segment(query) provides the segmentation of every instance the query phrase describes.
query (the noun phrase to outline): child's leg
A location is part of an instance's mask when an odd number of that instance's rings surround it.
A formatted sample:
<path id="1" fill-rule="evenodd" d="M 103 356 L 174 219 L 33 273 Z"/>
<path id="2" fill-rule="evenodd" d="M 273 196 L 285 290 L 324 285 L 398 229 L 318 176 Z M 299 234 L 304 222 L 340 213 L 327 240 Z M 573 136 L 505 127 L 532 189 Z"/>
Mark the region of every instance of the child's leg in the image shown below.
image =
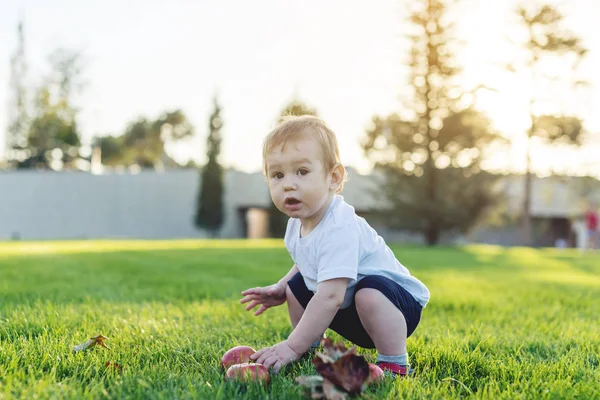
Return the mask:
<path id="1" fill-rule="evenodd" d="M 386 296 L 376 289 L 365 288 L 358 291 L 355 296 L 356 308 L 362 324 L 373 341 L 378 352 L 384 355 L 402 355 L 407 353 L 406 340 L 407 342 L 407 325 L 403 314 L 395 305 L 390 302 Z"/>
<path id="2" fill-rule="evenodd" d="M 402 287 L 393 281 L 383 276 L 369 276 L 362 279 L 356 286 L 355 301 L 356 313 L 360 322 L 361 328 L 366 333 L 378 352 L 377 363 L 383 369 L 399 375 L 405 375 L 410 373 L 407 349 L 407 337 L 411 336 L 420 321 L 422 308 L 420 304 Z"/>

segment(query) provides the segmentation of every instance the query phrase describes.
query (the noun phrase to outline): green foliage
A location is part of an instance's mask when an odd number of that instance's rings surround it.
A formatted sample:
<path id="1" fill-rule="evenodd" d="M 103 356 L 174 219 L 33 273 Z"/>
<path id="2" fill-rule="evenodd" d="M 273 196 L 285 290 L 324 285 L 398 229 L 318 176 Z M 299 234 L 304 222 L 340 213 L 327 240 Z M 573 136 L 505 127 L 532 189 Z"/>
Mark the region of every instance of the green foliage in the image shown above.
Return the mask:
<path id="1" fill-rule="evenodd" d="M 58 48 L 47 57 L 50 67 L 49 73 L 37 88 L 34 96 L 30 96 L 27 87 L 27 66 L 23 22 L 18 24 L 18 45 L 11 59 L 11 98 L 9 112 L 9 125 L 7 133 L 7 155 L 9 162 L 18 168 L 61 169 L 77 169 L 76 162 L 79 158 L 80 136 L 77 124 L 76 96 L 82 91 L 84 85 L 83 78 L 84 67 L 81 52 Z"/>
<path id="2" fill-rule="evenodd" d="M 126 150 L 122 142 L 122 137 L 117 137 L 108 135 L 106 136 L 99 136 L 94 138 L 93 145 L 99 147 L 100 149 L 102 164 L 107 165 L 112 165 L 112 166 L 121 164 L 125 157 Z"/>
<path id="3" fill-rule="evenodd" d="M 467 233 L 480 220 L 476 217 L 480 216 L 492 206 L 496 205 L 499 197 L 496 185 L 498 177 L 485 171 L 472 174 L 469 168 L 449 167 L 436 171 L 436 187 L 443 196 L 431 200 L 423 195 L 427 193 L 427 180 L 408 173 L 398 168 L 386 167 L 384 170 L 387 175 L 386 185 L 382 188 L 386 198 L 395 200 L 386 213 L 386 223 L 390 226 L 416 231 L 424 232 L 428 235 L 432 234 L 429 224 L 433 224 L 440 232 L 449 231 Z M 426 236 L 429 241 L 438 237 Z"/>
<path id="4" fill-rule="evenodd" d="M 145 118 L 142 118 L 130 124 L 123 135 L 122 142 L 124 146 L 128 151 L 124 153 L 126 157 L 124 161 L 125 165 L 138 165 L 144 168 L 153 168 L 160 158 L 164 151 L 163 146 L 164 144 L 160 137 L 160 129 L 154 129 L 155 124 Z"/>
<path id="5" fill-rule="evenodd" d="M 518 6 L 516 12 L 523 26 L 528 32 L 527 38 L 523 45 L 528 50 L 527 57 L 529 63 L 537 63 L 543 56 L 554 55 L 562 55 L 573 53 L 578 57 L 584 57 L 588 50 L 583 46 L 581 39 L 572 33 L 566 30 L 563 25 L 565 19 L 561 12 L 555 7 L 549 4 L 532 5 L 528 4 Z"/>
<path id="6" fill-rule="evenodd" d="M 266 347 L 286 338 L 291 330 L 285 304 L 255 318 L 239 304 L 240 292 L 249 287 L 267 285 L 281 278 L 290 267 L 289 255 L 279 241 L 102 241 L 23 243 L 0 243 L 0 398 L 108 398 L 303 399 L 301 388 L 293 382 L 297 376 L 316 374 L 309 357 L 285 368 L 268 387 L 239 385 L 225 381 L 218 362 L 225 351 L 236 345 Z M 391 247 L 397 256 L 432 291 L 432 300 L 424 310 L 420 325 L 408 342 L 411 364 L 417 373 L 410 379 L 387 380 L 379 387 L 371 387 L 362 399 L 436 399 L 483 398 L 489 399 L 540 398 L 594 399 L 600 397 L 600 326 L 597 316 L 597 300 L 600 295 L 600 255 L 566 251 L 487 247 L 439 248 Z M 110 349 L 96 348 L 72 355 L 71 347 L 101 333 L 107 336 Z M 376 360 L 374 350 L 358 349 L 370 361 Z M 105 365 L 111 361 L 123 366 L 122 375 Z M 341 337 L 329 330 L 327 335 L 336 341 Z"/>
<path id="7" fill-rule="evenodd" d="M 223 169 L 218 160 L 221 149 L 222 136 L 221 131 L 223 124 L 221 116 L 221 109 L 215 97 L 214 102 L 214 109 L 209 120 L 209 133 L 207 139 L 207 163 L 202 169 L 200 173 L 201 180 L 200 185 L 195 223 L 197 227 L 207 229 L 213 237 L 217 235 L 223 222 L 224 218 L 223 200 L 224 194 Z"/>
<path id="8" fill-rule="evenodd" d="M 462 93 L 456 85 L 459 69 L 454 63 L 452 25 L 447 21 L 445 1 L 421 0 L 410 19 L 411 23 L 410 82 L 413 94 L 402 112 L 383 117 L 375 116 L 362 144 L 366 154 L 384 174 L 385 180 L 382 184 L 389 208 L 385 214 L 390 225 L 396 228 L 414 230 L 423 233 L 427 244 L 436 244 L 444 231 L 457 231 L 464 232 L 472 227 L 490 208 L 502 199 L 495 189 L 495 182 L 497 178 L 481 169 L 481 164 L 490 145 L 502 142 L 501 137 L 494 133 L 488 118 L 473 108 L 461 108 L 460 96 L 452 93 Z"/>
<path id="9" fill-rule="evenodd" d="M 82 53 L 64 48 L 59 48 L 51 53 L 48 58 L 51 66 L 50 75 L 48 79 L 54 87 L 53 89 L 58 92 L 58 96 L 65 104 L 65 110 L 74 116 L 79 111 L 75 105 L 75 99 L 78 94 L 82 92 L 87 83 L 83 80 L 84 64 Z"/>
<path id="10" fill-rule="evenodd" d="M 22 168 L 61 169 L 76 169 L 75 161 L 79 158 L 80 136 L 77 124 L 78 109 L 74 105 L 76 96 L 83 86 L 82 79 L 83 68 L 80 53 L 73 51 L 60 49 L 50 54 L 51 74 L 37 90 L 33 117 L 28 127 L 26 150 L 27 157 L 18 163 L 18 167 Z"/>
<path id="11" fill-rule="evenodd" d="M 118 166 L 125 166 L 138 165 L 144 168 L 154 168 L 168 166 L 177 166 L 177 163 L 166 154 L 165 147 L 167 142 L 181 140 L 194 135 L 194 128 L 185 115 L 182 110 L 172 110 L 164 113 L 154 121 L 143 117 L 129 124 L 124 133 L 117 137 L 108 135 L 96 137 L 93 144 L 100 147 L 103 165 Z"/>
<path id="12" fill-rule="evenodd" d="M 536 130 L 536 136 L 548 143 L 580 144 L 582 139 L 583 127 L 581 119 L 576 117 L 547 115 L 541 115 L 543 116 L 534 117 L 535 122 L 534 123 Z"/>

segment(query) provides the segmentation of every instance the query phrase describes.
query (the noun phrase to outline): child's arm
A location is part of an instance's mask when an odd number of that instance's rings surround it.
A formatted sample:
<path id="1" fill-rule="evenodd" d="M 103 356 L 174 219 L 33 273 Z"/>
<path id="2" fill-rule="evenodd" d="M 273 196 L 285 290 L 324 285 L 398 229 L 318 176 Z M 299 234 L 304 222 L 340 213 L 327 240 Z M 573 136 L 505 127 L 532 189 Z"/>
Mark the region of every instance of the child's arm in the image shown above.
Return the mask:
<path id="1" fill-rule="evenodd" d="M 348 280 L 347 278 L 337 278 L 324 281 L 318 284 L 316 293 L 308 304 L 304 313 L 296 327 L 290 335 L 287 340 L 289 347 L 295 352 L 299 354 L 305 353 L 315 341 L 319 339 L 331 323 L 344 299 Z"/>
<path id="2" fill-rule="evenodd" d="M 299 270 L 297 264 L 294 264 L 292 268 L 290 270 L 283 278 L 278 281 L 278 285 L 282 285 L 285 287 L 287 286 L 287 282 L 297 273 L 299 272 Z"/>

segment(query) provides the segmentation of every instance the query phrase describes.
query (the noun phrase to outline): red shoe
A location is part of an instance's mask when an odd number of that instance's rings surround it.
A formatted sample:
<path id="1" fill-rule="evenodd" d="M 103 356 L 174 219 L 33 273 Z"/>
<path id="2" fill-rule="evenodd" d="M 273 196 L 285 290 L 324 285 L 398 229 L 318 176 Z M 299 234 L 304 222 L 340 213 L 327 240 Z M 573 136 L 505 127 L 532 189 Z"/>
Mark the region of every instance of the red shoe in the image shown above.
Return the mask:
<path id="1" fill-rule="evenodd" d="M 380 367 L 386 374 L 390 374 L 394 376 L 409 376 L 413 374 L 414 370 L 409 367 L 399 365 L 394 363 L 386 362 L 377 362 L 376 365 Z"/>

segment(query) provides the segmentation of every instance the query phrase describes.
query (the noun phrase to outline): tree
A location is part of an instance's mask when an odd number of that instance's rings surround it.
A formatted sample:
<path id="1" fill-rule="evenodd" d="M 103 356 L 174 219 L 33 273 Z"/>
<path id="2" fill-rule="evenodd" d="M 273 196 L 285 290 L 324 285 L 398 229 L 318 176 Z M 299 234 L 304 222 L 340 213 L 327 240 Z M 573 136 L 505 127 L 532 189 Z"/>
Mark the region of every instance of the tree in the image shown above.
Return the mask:
<path id="1" fill-rule="evenodd" d="M 18 164 L 20 168 L 48 168 L 59 169 L 76 167 L 75 163 L 79 156 L 79 148 L 81 144 L 77 120 L 78 109 L 74 105 L 74 97 L 83 89 L 81 56 L 78 52 L 60 49 L 50 55 L 51 73 L 44 81 L 37 91 L 35 101 L 35 111 L 27 133 L 27 158 Z"/>
<path id="2" fill-rule="evenodd" d="M 178 141 L 193 135 L 195 129 L 181 110 L 172 110 L 164 113 L 153 122 L 144 116 L 129 124 L 124 133 L 118 137 L 110 136 L 99 136 L 94 139 L 94 146 L 100 146 L 103 164 L 116 166 L 121 165 L 125 166 L 138 165 L 144 168 L 162 168 L 167 164 L 174 167 L 178 164 L 168 156 L 165 149 L 166 144 L 170 141 Z"/>
<path id="3" fill-rule="evenodd" d="M 29 121 L 29 114 L 27 90 L 26 86 L 27 66 L 25 55 L 24 23 L 20 21 L 17 28 L 18 38 L 17 47 L 11 59 L 10 67 L 11 73 L 10 81 L 11 97 L 9 108 L 9 123 L 6 140 L 6 157 L 9 162 L 19 158 L 16 153 L 23 150 L 26 146 Z"/>
<path id="4" fill-rule="evenodd" d="M 275 207 L 274 203 L 271 203 L 271 206 L 269 210 L 269 229 L 271 237 L 281 238 L 284 237 L 287 226 L 288 217 Z M 281 111 L 278 117 L 278 122 L 282 121 L 285 116 L 293 116 L 310 115 L 317 116 L 318 114 L 316 109 L 296 98 L 287 103 Z"/>
<path id="5" fill-rule="evenodd" d="M 86 82 L 83 78 L 84 64 L 83 57 L 80 52 L 68 49 L 59 48 L 49 55 L 49 59 L 51 66 L 51 72 L 49 79 L 54 89 L 57 93 L 57 97 L 60 102 L 65 103 L 64 112 L 70 114 L 71 119 L 74 119 L 79 110 L 76 106 L 76 98 L 85 88 Z"/>
<path id="6" fill-rule="evenodd" d="M 481 169 L 481 164 L 488 146 L 499 140 L 499 136 L 493 133 L 489 119 L 471 107 L 465 106 L 462 97 L 466 92 L 459 89 L 456 83 L 460 71 L 454 62 L 454 41 L 451 34 L 452 25 L 446 18 L 446 3 L 442 0 L 419 0 L 410 18 L 412 32 L 408 37 L 412 45 L 409 56 L 411 97 L 406 101 L 402 112 L 383 117 L 375 116 L 362 143 L 366 156 L 374 162 L 376 170 L 381 170 L 383 177 L 384 196 L 390 208 L 385 211 L 386 220 L 393 227 L 421 232 L 429 246 L 437 244 L 443 231 L 467 232 L 499 198 L 494 190 L 496 178 Z"/>
<path id="7" fill-rule="evenodd" d="M 587 51 L 583 46 L 580 39 L 562 28 L 564 17 L 558 10 L 548 4 L 536 7 L 519 6 L 516 11 L 526 36 L 522 44 L 524 52 L 524 60 L 520 67 L 513 65 L 509 65 L 510 71 L 516 71 L 520 69 L 527 72 L 531 78 L 532 89 L 529 100 L 529 111 L 530 125 L 527 134 L 526 169 L 525 175 L 523 208 L 522 215 L 522 227 L 523 241 L 525 245 L 531 245 L 533 240 L 532 235 L 531 201 L 532 175 L 531 155 L 533 138 L 537 138 L 546 144 L 566 143 L 577 145 L 581 144 L 582 123 L 579 118 L 560 114 L 556 115 L 541 115 L 535 111 L 539 98 L 539 93 L 534 93 L 536 83 L 547 78 L 543 68 L 548 58 L 569 63 L 572 70 L 576 69 Z M 578 84 L 583 82 L 574 82 Z"/>
<path id="8" fill-rule="evenodd" d="M 224 192 L 223 169 L 218 160 L 221 148 L 222 136 L 221 131 L 223 123 L 221 116 L 221 109 L 215 96 L 214 101 L 214 109 L 209 119 L 209 132 L 206 143 L 207 147 L 207 162 L 200 172 L 201 179 L 198 197 L 197 212 L 195 218 L 195 225 L 199 228 L 207 229 L 210 233 L 211 237 L 216 237 L 222 225 L 224 218 L 223 202 Z"/>
<path id="9" fill-rule="evenodd" d="M 109 135 L 104 136 L 98 136 L 93 139 L 93 147 L 100 147 L 101 163 L 104 165 L 114 166 L 123 165 L 125 157 L 126 149 L 123 143 L 122 137 L 117 137 Z"/>
<path id="10" fill-rule="evenodd" d="M 37 112 L 31 123 L 27 140 L 27 150 L 29 157 L 19 164 L 20 168 L 60 169 L 71 164 L 77 157 L 80 144 L 80 138 L 75 121 L 68 117 L 69 110 L 65 110 L 66 104 L 62 102 L 55 103 L 48 87 L 43 87 L 38 91 L 36 105 Z"/>
<path id="11" fill-rule="evenodd" d="M 157 163 L 164 150 L 163 148 L 164 144 L 160 137 L 160 131 L 154 130 L 154 124 L 146 118 L 142 117 L 128 126 L 122 138 L 122 143 L 126 149 L 125 156 L 125 163 L 128 165 L 138 165 L 143 168 L 154 168 L 155 163 Z"/>

